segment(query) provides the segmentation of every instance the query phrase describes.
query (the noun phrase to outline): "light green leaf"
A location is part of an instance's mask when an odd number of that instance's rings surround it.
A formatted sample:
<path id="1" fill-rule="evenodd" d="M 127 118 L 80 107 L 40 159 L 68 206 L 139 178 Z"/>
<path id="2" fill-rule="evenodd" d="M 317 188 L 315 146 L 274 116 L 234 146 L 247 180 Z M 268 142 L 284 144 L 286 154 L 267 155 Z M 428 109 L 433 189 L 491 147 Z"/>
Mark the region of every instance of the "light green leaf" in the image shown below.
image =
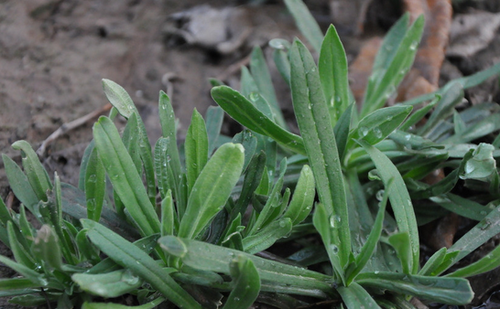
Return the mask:
<path id="1" fill-rule="evenodd" d="M 95 274 L 77 273 L 72 275 L 72 279 L 83 291 L 106 298 L 114 298 L 138 289 L 142 284 L 142 279 L 135 275 L 129 270 L 123 269 L 107 273 Z"/>
<path id="2" fill-rule="evenodd" d="M 320 52 L 323 39 L 323 34 L 318 24 L 302 0 L 285 0 L 286 6 L 293 16 L 298 28 L 317 52 Z"/>
<path id="3" fill-rule="evenodd" d="M 412 259 L 412 253 L 410 245 L 410 237 L 408 232 L 399 232 L 401 233 L 396 233 L 389 236 L 388 240 L 391 245 L 396 251 L 398 257 L 401 262 L 403 273 L 410 274 L 412 271 L 411 267 L 413 262 Z"/>
<path id="4" fill-rule="evenodd" d="M 259 274 L 262 284 L 261 290 L 266 292 L 269 288 L 278 289 L 288 287 L 288 293 L 302 295 L 313 295 L 317 296 L 332 292 L 332 278 L 323 274 L 302 268 L 281 263 L 262 258 L 239 251 L 189 239 L 182 239 L 172 236 L 166 236 L 159 239 L 160 246 L 168 253 L 180 258 L 184 264 L 197 269 L 216 272 L 230 275 L 230 262 L 236 257 L 241 255 L 251 260 L 254 264 Z M 265 281 L 268 284 L 267 289 L 264 285 Z"/>
<path id="5" fill-rule="evenodd" d="M 232 190 L 240 176 L 242 171 L 244 160 L 244 148 L 239 144 L 228 143 L 220 147 L 214 154 L 205 166 L 194 185 L 188 200 L 186 211 L 181 221 L 178 233 L 179 237 L 191 238 L 196 237 L 222 208 L 225 204 L 230 195 Z"/>
<path id="6" fill-rule="evenodd" d="M 180 286 L 171 278 L 168 272 L 158 265 L 159 264 L 146 253 L 114 232 L 93 221 L 82 219 L 81 221 L 83 226 L 88 229 L 87 235 L 96 246 L 118 264 L 123 267 L 130 270 L 131 272 L 150 284 L 154 288 L 179 307 L 190 308 L 201 308 L 201 306 Z"/>
<path id="7" fill-rule="evenodd" d="M 272 138 L 282 146 L 297 153 L 305 154 L 302 138 L 301 137 L 287 131 L 278 125 L 255 107 L 251 102 L 238 92 L 226 86 L 213 87 L 211 93 L 214 100 L 234 119 L 251 130 L 255 132 Z"/>
<path id="8" fill-rule="evenodd" d="M 418 17 L 408 30 L 403 32 L 406 28 L 405 24 L 408 19 L 408 16 L 401 18 L 401 22 L 396 24 L 395 27 L 402 27 L 393 31 L 394 37 L 387 38 L 379 52 L 384 52 L 387 45 L 395 50 L 382 57 L 385 59 L 376 59 L 373 72 L 369 79 L 367 88 L 361 111 L 360 116 L 363 117 L 380 108 L 384 105 L 387 99 L 396 92 L 396 89 L 412 65 L 417 49 L 418 44 L 421 38 L 424 26 L 424 20 L 423 16 Z"/>
<path id="9" fill-rule="evenodd" d="M 386 188 L 391 180 L 393 183 L 389 190 L 389 197 L 391 204 L 397 223 L 400 232 L 407 232 L 409 235 L 412 256 L 410 268 L 412 273 L 416 273 L 418 269 L 419 257 L 419 246 L 418 227 L 412 203 L 408 191 L 401 175 L 397 169 L 387 156 L 375 147 L 363 141 L 358 141 L 370 156 L 376 166 L 377 170 L 383 181 Z"/>
<path id="10" fill-rule="evenodd" d="M 244 238 L 242 242 L 244 251 L 251 254 L 254 254 L 265 250 L 272 246 L 276 241 L 290 234 L 292 227 L 292 221 L 288 218 L 281 218 L 283 219 L 276 220 L 272 222 L 263 228 L 257 233 L 250 236 Z"/>
<path id="11" fill-rule="evenodd" d="M 260 279 L 256 268 L 252 261 L 244 256 L 240 255 L 230 262 L 230 271 L 234 287 L 227 299 L 222 309 L 247 308 L 253 304 L 259 294 L 260 288 Z"/>
<path id="12" fill-rule="evenodd" d="M 186 173 L 188 189 L 188 194 L 190 193 L 197 179 L 208 160 L 208 138 L 205 123 L 202 116 L 194 109 L 190 125 L 186 134 L 185 144 L 184 142 L 186 169 Z"/>
<path id="13" fill-rule="evenodd" d="M 31 186 L 27 177 L 20 168 L 11 158 L 4 154 L 2 154 L 7 179 L 12 190 L 21 203 L 25 205 L 34 215 L 39 215 L 38 211 L 35 211 L 35 206 L 38 204 L 39 200 L 34 190 Z"/>
<path id="14" fill-rule="evenodd" d="M 339 220 L 339 228 L 334 230 L 335 236 L 335 243 L 339 248 L 340 263 L 343 268 L 347 264 L 350 248 L 350 235 L 344 181 L 336 141 L 330 119 L 327 105 L 321 87 L 320 78 L 314 61 L 310 53 L 300 41 L 296 40 L 293 45 L 290 56 L 291 62 L 291 71 L 292 99 L 299 129 L 304 140 L 304 144 L 312 171 L 314 175 L 320 202 L 325 206 L 327 217 L 336 216 Z"/>
<path id="15" fill-rule="evenodd" d="M 412 275 L 390 272 L 376 272 L 372 273 L 361 273 L 356 279 L 357 283 L 364 287 L 376 288 L 395 292 L 408 294 L 423 299 L 453 305 L 461 305 L 468 304 L 472 299 L 474 294 L 468 281 L 460 278 L 432 277 L 416 275 Z"/>
<path id="16" fill-rule="evenodd" d="M 276 95 L 269 70 L 261 48 L 259 46 L 255 46 L 253 49 L 250 60 L 250 69 L 251 73 L 259 91 L 259 94 L 268 102 L 270 107 L 272 111 L 273 117 L 271 119 L 275 120 L 277 124 L 284 128 L 288 128 L 282 114 Z"/>
<path id="17" fill-rule="evenodd" d="M 91 303 L 87 302 L 83 303 L 82 308 L 83 309 L 152 309 L 157 308 L 160 304 L 164 302 L 166 300 L 162 297 L 158 298 L 145 304 L 137 306 L 129 306 L 113 303 Z"/>
<path id="18" fill-rule="evenodd" d="M 311 169 L 308 165 L 304 165 L 302 168 L 292 199 L 283 217 L 287 217 L 291 219 L 293 225 L 296 225 L 303 221 L 309 214 L 311 212 L 314 201 L 315 195 L 315 185 L 314 176 Z"/>
<path id="19" fill-rule="evenodd" d="M 209 150 L 208 152 L 210 156 L 216 147 L 218 142 L 219 137 L 223 122 L 224 112 L 219 106 L 209 106 L 206 113 L 206 127 L 208 139 L 209 146 Z"/>
<path id="20" fill-rule="evenodd" d="M 401 124 L 411 112 L 412 108 L 408 106 L 397 105 L 380 109 L 379 109 L 371 113 L 360 120 L 357 130 L 353 134 L 352 138 L 357 139 L 361 139 L 372 145 L 376 144 L 383 140 L 398 128 Z"/>
<path id="21" fill-rule="evenodd" d="M 21 151 L 21 155 L 22 159 L 23 167 L 27 177 L 31 185 L 39 200 L 47 201 L 46 191 L 52 189 L 52 185 L 46 171 L 39 160 L 37 155 L 28 143 L 24 140 L 20 140 L 12 144 L 12 148 L 16 149 Z"/>
<path id="22" fill-rule="evenodd" d="M 97 152 L 97 149 L 94 148 L 89 157 L 85 174 L 85 189 L 84 191 L 86 196 L 87 214 L 88 218 L 95 221 L 99 221 L 105 196 L 106 184 L 105 170 L 101 160 Z"/>
<path id="23" fill-rule="evenodd" d="M 145 236 L 160 232 L 160 223 L 154 208 L 149 199 L 141 178 L 134 166 L 132 160 L 120 138 L 118 131 L 109 118 L 102 116 L 94 126 L 94 138 L 99 155 L 108 174 L 115 191 L 138 226 L 143 236 Z"/>
<path id="24" fill-rule="evenodd" d="M 349 104 L 349 90 L 348 75 L 347 60 L 344 48 L 341 42 L 337 32 L 334 26 L 330 25 L 322 44 L 318 64 L 321 83 L 324 95 L 329 108 L 332 125 L 336 124 L 338 120 Z"/>
<path id="25" fill-rule="evenodd" d="M 371 308 L 381 308 L 367 291 L 363 287 L 356 283 L 354 283 L 346 287 L 344 286 L 339 287 L 338 291 L 341 296 L 344 303 L 348 309 Z"/>

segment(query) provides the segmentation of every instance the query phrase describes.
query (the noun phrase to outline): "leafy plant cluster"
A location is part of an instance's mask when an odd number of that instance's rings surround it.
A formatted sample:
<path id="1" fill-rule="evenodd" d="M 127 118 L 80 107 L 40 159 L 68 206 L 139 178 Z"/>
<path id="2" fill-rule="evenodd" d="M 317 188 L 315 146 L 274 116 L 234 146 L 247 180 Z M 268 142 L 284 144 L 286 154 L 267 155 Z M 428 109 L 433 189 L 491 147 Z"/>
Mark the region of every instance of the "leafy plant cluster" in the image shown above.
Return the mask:
<path id="1" fill-rule="evenodd" d="M 306 46 L 297 39 L 292 43 L 279 39 L 271 41 L 274 61 L 290 89 L 300 135 L 290 132 L 281 112 L 262 50 L 254 48 L 249 68 L 242 67 L 240 92 L 213 80 L 212 97 L 220 107 L 210 107 L 204 119 L 195 109 L 184 143 L 178 146 L 174 113 L 169 97 L 160 91 L 159 112 L 162 134 L 152 150 L 143 123 L 127 91 L 110 80 L 103 80 L 104 92 L 114 107 L 108 117 L 101 117 L 94 125 L 92 141 L 83 155 L 78 188 L 61 182 L 56 173 L 52 182 L 29 143 L 20 140 L 11 146 L 21 151 L 23 169 L 4 154 L 3 159 L 10 186 L 21 203 L 18 213 L 8 208 L 0 198 L 0 240 L 11 249 L 14 260 L 0 255 L 0 261 L 21 276 L 0 281 L 0 296 L 10 297 L 12 303 L 28 306 L 56 303 L 58 308 L 127 308 L 123 305 L 106 303 L 102 300 L 133 294 L 139 304 L 134 308 L 153 308 L 167 301 L 181 308 L 246 308 L 259 301 L 279 308 L 295 308 L 330 299 L 334 308 L 414 308 L 408 300 L 413 296 L 426 301 L 460 305 L 470 302 L 474 294 L 466 278 L 500 266 L 500 251 L 498 247 L 478 261 L 463 268 L 449 269 L 500 231 L 499 178 L 496 161 L 500 154 L 498 137 L 488 143 L 473 144 L 500 129 L 498 105 L 488 102 L 458 111 L 454 107 L 462 101 L 465 90 L 500 72 L 500 65 L 450 83 L 434 93 L 388 107 L 384 107 L 411 66 L 424 28 L 422 16 L 410 25 L 406 14 L 388 33 L 377 56 L 363 102 L 355 103 L 349 89 L 345 52 L 333 25 L 324 36 L 301 0 L 287 0 L 287 4 L 302 32 L 319 55 L 318 66 Z M 418 226 L 439 218 L 450 211 L 479 222 L 448 249 L 442 248 L 421 264 Z M 224 111 L 246 128 L 232 138 L 220 134 Z M 432 186 L 423 178 L 442 168 L 447 176 Z M 120 114 L 128 121 L 121 135 L 112 121 Z M 294 249 L 288 256 L 270 253 L 275 246 Z M 454 189 L 459 184 L 467 189 L 467 196 L 462 196 Z M 26 209 L 35 216 L 34 222 L 27 219 Z M 430 102 L 417 110 L 413 108 L 423 102 Z M 424 125 L 418 125 L 432 109 Z"/>

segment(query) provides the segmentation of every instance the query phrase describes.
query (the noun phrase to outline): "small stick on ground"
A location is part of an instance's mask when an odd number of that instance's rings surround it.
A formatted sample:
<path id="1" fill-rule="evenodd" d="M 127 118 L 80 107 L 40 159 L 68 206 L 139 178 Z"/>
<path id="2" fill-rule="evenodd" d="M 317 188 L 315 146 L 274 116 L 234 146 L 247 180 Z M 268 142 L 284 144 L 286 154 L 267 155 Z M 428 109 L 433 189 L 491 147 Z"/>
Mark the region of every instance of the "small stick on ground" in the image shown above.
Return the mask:
<path id="1" fill-rule="evenodd" d="M 108 111 L 112 108 L 112 105 L 109 103 L 103 107 L 79 118 L 68 123 L 65 123 L 44 140 L 41 145 L 36 152 L 42 158 L 45 153 L 47 146 L 62 135 L 82 125 L 96 117 Z"/>

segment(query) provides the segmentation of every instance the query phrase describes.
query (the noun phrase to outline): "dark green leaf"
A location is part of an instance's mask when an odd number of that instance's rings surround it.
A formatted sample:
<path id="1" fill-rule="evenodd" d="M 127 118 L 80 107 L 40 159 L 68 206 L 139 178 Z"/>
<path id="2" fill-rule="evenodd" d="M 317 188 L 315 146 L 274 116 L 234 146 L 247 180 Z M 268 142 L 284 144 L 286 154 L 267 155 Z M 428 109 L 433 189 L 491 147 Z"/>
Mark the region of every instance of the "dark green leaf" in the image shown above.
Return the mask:
<path id="1" fill-rule="evenodd" d="M 302 0 L 285 0 L 286 6 L 293 16 L 298 28 L 317 52 L 321 51 L 321 46 L 323 39 L 323 34 L 318 24 Z"/>
<path id="2" fill-rule="evenodd" d="M 197 179 L 208 160 L 208 138 L 205 123 L 201 115 L 194 109 L 190 125 L 186 134 L 186 137 L 184 145 L 185 152 L 186 172 L 188 190 L 188 194 L 190 193 Z"/>

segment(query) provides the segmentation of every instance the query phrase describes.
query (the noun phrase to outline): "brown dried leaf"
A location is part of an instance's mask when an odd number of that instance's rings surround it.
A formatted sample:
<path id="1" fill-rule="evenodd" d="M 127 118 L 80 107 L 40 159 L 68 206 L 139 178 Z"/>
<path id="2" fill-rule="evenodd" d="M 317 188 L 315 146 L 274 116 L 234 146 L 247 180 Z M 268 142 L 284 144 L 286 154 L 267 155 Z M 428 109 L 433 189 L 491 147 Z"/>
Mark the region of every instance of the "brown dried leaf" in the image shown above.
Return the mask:
<path id="1" fill-rule="evenodd" d="M 422 39 L 417 52 L 412 70 L 419 73 L 408 74 L 398 91 L 398 100 L 406 100 L 436 90 L 438 86 L 439 76 L 441 66 L 445 57 L 445 50 L 448 40 L 451 23 L 452 13 L 451 0 L 404 0 L 405 7 L 410 14 L 412 20 L 416 19 L 420 14 L 424 14 L 426 22 Z"/>
<path id="2" fill-rule="evenodd" d="M 382 43 L 382 39 L 378 37 L 374 37 L 366 42 L 362 47 L 357 57 L 354 62 L 350 65 L 349 72 L 350 86 L 357 103 L 358 102 L 361 102 L 368 82 L 368 78 L 370 75 L 376 55 Z"/>

